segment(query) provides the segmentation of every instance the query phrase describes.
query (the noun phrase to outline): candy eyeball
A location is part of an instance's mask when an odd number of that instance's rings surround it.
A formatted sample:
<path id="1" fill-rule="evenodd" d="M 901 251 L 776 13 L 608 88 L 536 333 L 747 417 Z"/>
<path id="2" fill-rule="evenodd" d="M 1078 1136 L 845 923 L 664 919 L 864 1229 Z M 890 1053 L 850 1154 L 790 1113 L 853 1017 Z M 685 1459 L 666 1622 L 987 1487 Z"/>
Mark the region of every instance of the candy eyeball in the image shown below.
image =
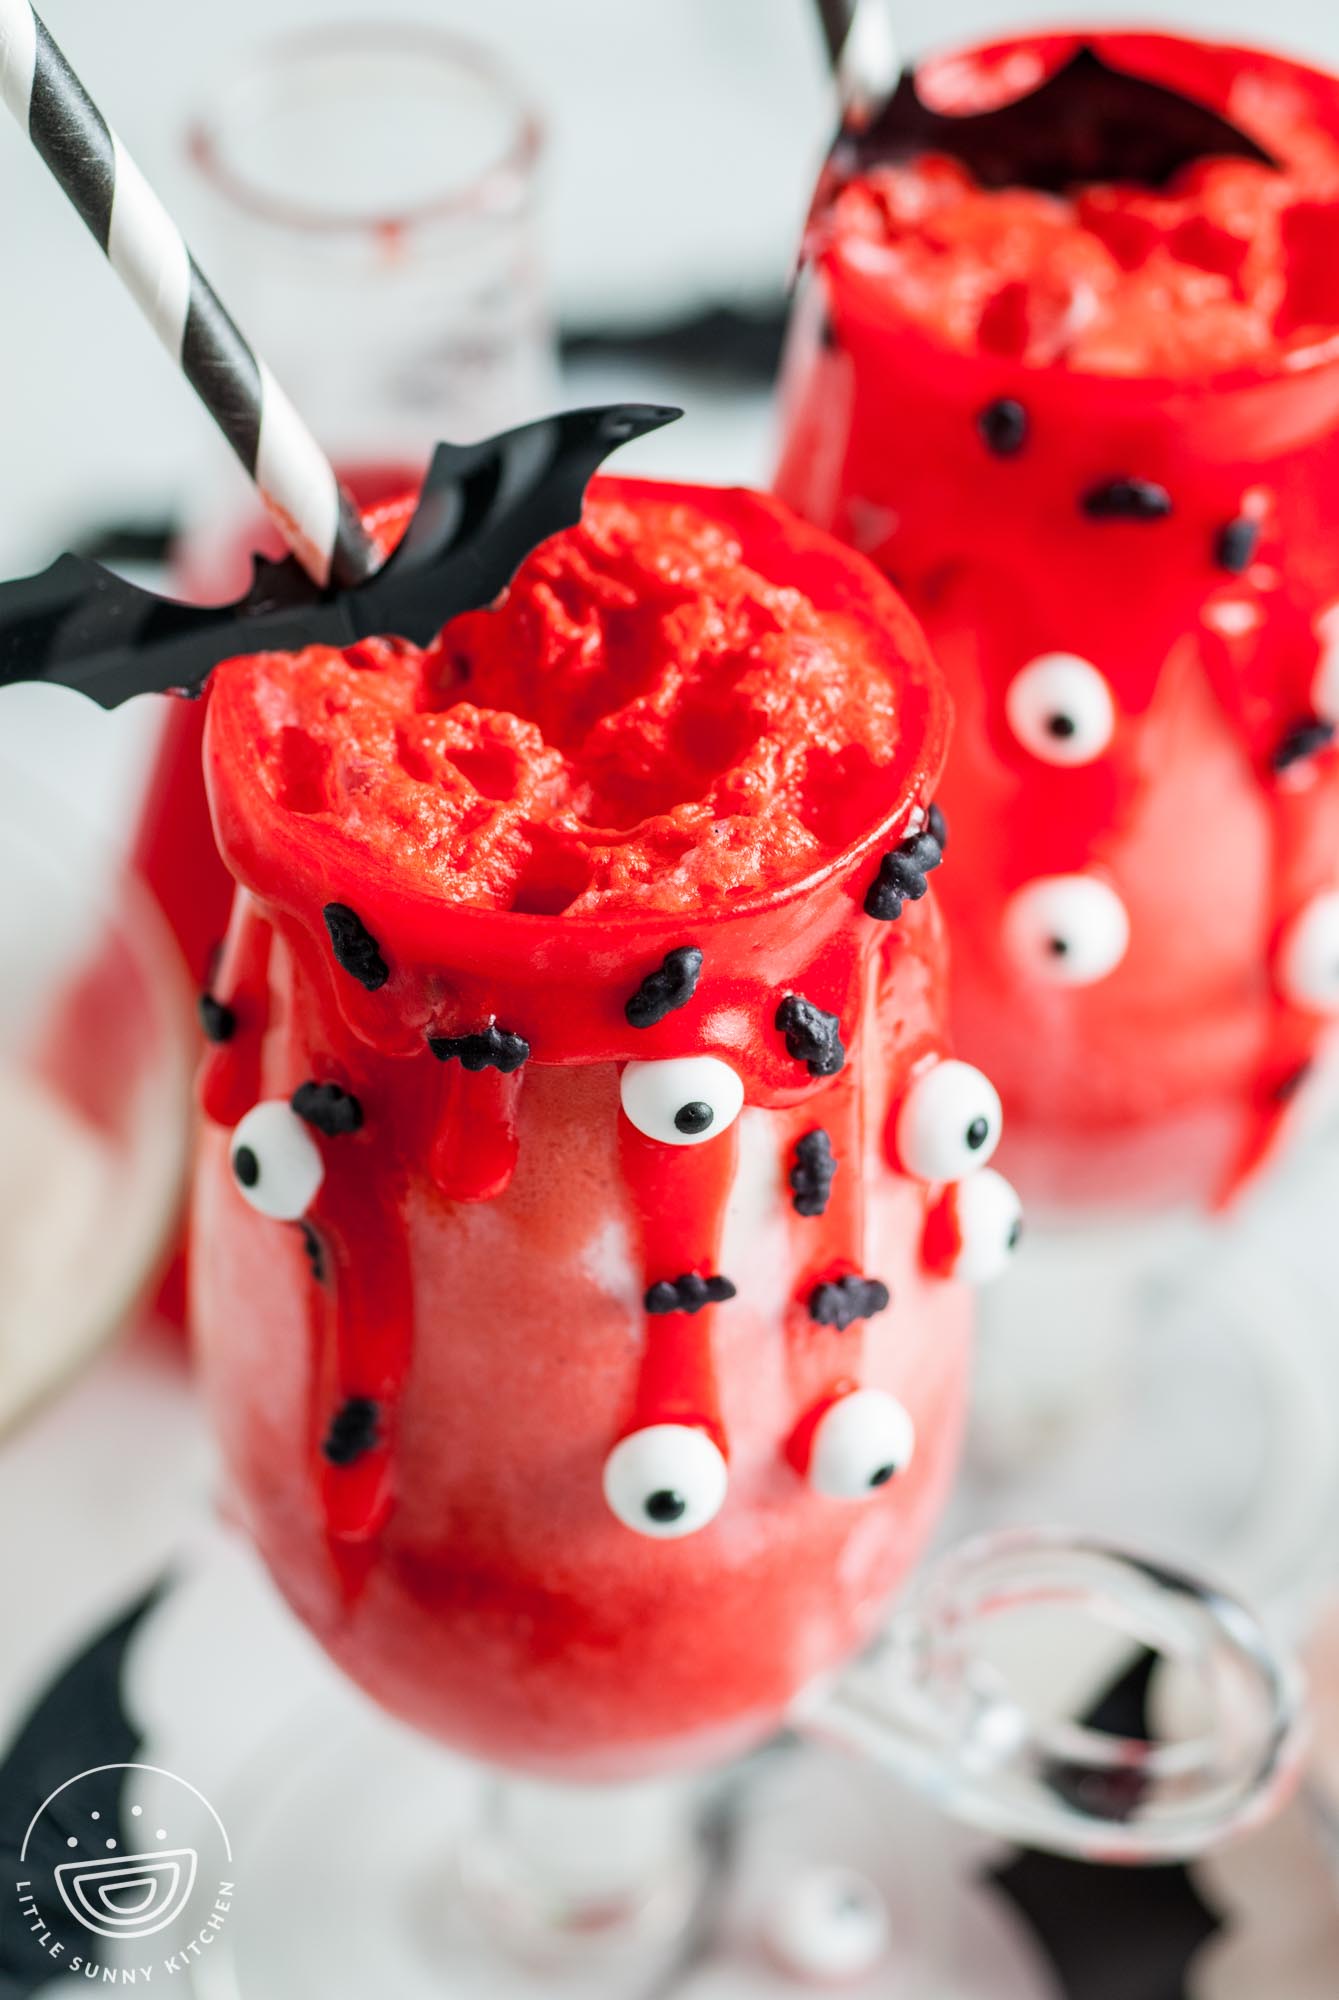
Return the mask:
<path id="1" fill-rule="evenodd" d="M 1114 971 L 1125 955 L 1131 931 L 1125 906 L 1114 890 L 1094 877 L 1076 874 L 1040 878 L 1023 886 L 1009 899 L 1003 914 L 1003 937 L 1008 950 L 1026 974 L 1050 984 L 1080 986 L 1096 983 Z"/>
<path id="2" fill-rule="evenodd" d="M 279 1099 L 258 1103 L 241 1121 L 232 1135 L 229 1152 L 233 1179 L 244 1199 L 258 1212 L 276 1220 L 297 1221 L 307 1214 L 324 1181 L 324 1161 L 305 1123 L 286 1101 Z"/>
<path id="3" fill-rule="evenodd" d="M 738 1074 L 725 1062 L 709 1055 L 658 1061 L 631 1061 L 623 1069 L 620 1086 L 622 1107 L 630 1121 L 644 1136 L 668 1144 L 682 1146 L 698 1145 L 716 1137 L 735 1122 L 744 1104 L 744 1086 Z"/>
<path id="4" fill-rule="evenodd" d="M 676 1539 L 698 1532 L 714 1519 L 727 1497 L 728 1469 L 721 1451 L 703 1429 L 669 1423 L 646 1427 L 623 1438 L 608 1455 L 603 1472 L 603 1490 L 608 1506 L 621 1523 L 634 1532 L 654 1539 Z"/>
<path id="5" fill-rule="evenodd" d="M 1278 985 L 1283 996 L 1292 1006 L 1321 1015 L 1339 1015 L 1339 891 L 1331 891 L 1314 897 L 1293 919 L 1283 937 L 1278 964 Z"/>
<path id="6" fill-rule="evenodd" d="M 906 1409 L 891 1395 L 881 1390 L 866 1388 L 852 1391 L 832 1403 L 815 1426 L 809 1455 L 808 1480 L 813 1489 L 828 1498 L 851 1501 L 870 1499 L 910 1465 L 915 1447 L 915 1427 Z"/>
<path id="7" fill-rule="evenodd" d="M 1042 655 L 1028 663 L 1014 678 L 1005 696 L 1005 711 L 1010 728 L 1020 744 L 1039 760 L 1058 766 L 1081 766 L 1096 760 L 1108 746 L 1114 733 L 1116 714 L 1110 687 L 1098 669 L 1080 656 L 1056 652 Z"/>
<path id="8" fill-rule="evenodd" d="M 1023 1215 L 1021 1200 L 1010 1182 L 990 1167 L 950 1188 L 943 1199 L 944 1253 L 941 1267 L 945 1275 L 973 1285 L 992 1282 L 1005 1271 L 1022 1237 Z"/>
<path id="9" fill-rule="evenodd" d="M 1003 1115 L 999 1095 L 988 1079 L 973 1065 L 946 1058 L 914 1078 L 903 1099 L 895 1124 L 895 1147 L 900 1164 L 908 1175 L 930 1182 L 957 1181 L 983 1167 L 995 1151 L 1002 1129 Z"/>
<path id="10" fill-rule="evenodd" d="M 853 1870 L 836 1866 L 803 1869 L 784 1879 L 764 1913 L 763 1937 L 768 1950 L 784 1969 L 803 1982 L 831 1986 L 863 1980 L 886 1958 L 892 1941 L 888 1908 L 874 1884 Z"/>

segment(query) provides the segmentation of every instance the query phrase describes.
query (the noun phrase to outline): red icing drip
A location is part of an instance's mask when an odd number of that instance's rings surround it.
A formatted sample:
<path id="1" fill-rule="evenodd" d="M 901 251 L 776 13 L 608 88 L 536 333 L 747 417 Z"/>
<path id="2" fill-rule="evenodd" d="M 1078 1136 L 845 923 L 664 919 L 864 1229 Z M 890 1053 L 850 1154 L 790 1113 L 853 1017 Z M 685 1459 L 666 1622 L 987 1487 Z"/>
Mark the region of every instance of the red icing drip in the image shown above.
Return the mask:
<path id="1" fill-rule="evenodd" d="M 210 959 L 227 929 L 234 885 L 216 851 L 201 774 L 201 750 L 208 694 L 195 701 L 168 701 L 162 733 L 146 792 L 134 852 L 134 863 L 159 901 L 177 939 L 193 983 L 201 988 L 209 977 Z"/>
<path id="2" fill-rule="evenodd" d="M 1336 886 L 1339 876 L 1339 754 L 1332 748 L 1301 765 L 1277 775 L 1268 771 L 1261 777 L 1270 803 L 1273 842 L 1271 963 L 1276 964 L 1287 931 L 1313 897 Z M 1275 1158 L 1291 1126 L 1300 1089 L 1297 1082 L 1322 1060 L 1334 1035 L 1334 1021 L 1289 1004 L 1273 980 L 1265 1050 L 1253 1082 L 1244 1139 L 1222 1182 L 1218 1201 L 1225 1206 L 1249 1179 Z M 1317 648 L 1302 647 L 1309 686 Z"/>
<path id="3" fill-rule="evenodd" d="M 235 1027 L 230 1040 L 209 1049 L 203 1061 L 200 1080 L 200 1100 L 206 1116 L 225 1127 L 237 1124 L 261 1096 L 261 1039 L 269 1019 L 268 975 L 273 934 L 272 926 L 250 897 L 240 894 L 235 897 L 228 933 L 214 978 L 213 995 L 233 1012 Z"/>
<path id="4" fill-rule="evenodd" d="M 620 1127 L 621 1165 L 637 1224 L 647 1286 L 687 1274 L 722 1275 L 717 1265 L 738 1153 L 737 1127 L 695 1148 L 666 1145 L 647 1138 L 622 1117 Z M 721 1424 L 714 1342 L 728 1336 L 730 1302 L 691 1313 L 645 1316 L 644 1345 L 629 1430 L 661 1423 L 693 1424 L 708 1430 L 728 1458 L 728 1443 Z"/>
<path id="5" fill-rule="evenodd" d="M 810 1301 L 818 1284 L 850 1275 L 878 1277 L 865 1269 L 864 1114 L 858 1061 L 854 1054 L 820 1099 L 823 1119 L 838 1167 L 823 1218 L 805 1218 L 791 1212 L 790 1234 L 800 1279 L 787 1325 L 793 1380 L 812 1383 L 820 1355 L 822 1369 L 832 1375 L 834 1395 L 838 1381 L 859 1378 L 863 1333 L 861 1321 L 841 1330 L 820 1324 L 810 1315 Z"/>
<path id="6" fill-rule="evenodd" d="M 314 1318 L 318 1331 L 317 1365 L 313 1377 L 312 1444 L 318 1493 L 332 1553 L 348 1593 L 356 1592 L 365 1579 L 373 1540 L 384 1525 L 393 1503 L 393 1457 L 398 1405 L 411 1355 L 413 1292 L 403 1220 L 404 1184 L 388 1177 L 370 1145 L 354 1157 L 355 1140 L 329 1143 L 327 1178 L 311 1218 L 328 1260 L 324 1285 L 314 1288 Z M 334 1418 L 347 1401 L 366 1398 L 378 1406 L 377 1443 L 349 1465 L 333 1465 L 321 1450 Z"/>
<path id="7" fill-rule="evenodd" d="M 864 1121 L 858 1061 L 850 1054 L 846 1068 L 833 1079 L 822 1100 L 823 1120 L 839 1168 L 831 1187 L 826 1213 L 822 1218 L 802 1218 L 795 1214 L 793 1235 L 808 1251 L 804 1298 L 815 1283 L 851 1272 L 864 1276 L 865 1229 L 863 1160 L 864 1152 Z"/>
<path id="8" fill-rule="evenodd" d="M 822 1419 L 837 1401 L 861 1387 L 859 1380 L 838 1378 L 832 1384 L 830 1390 L 809 1407 L 787 1442 L 786 1453 L 788 1461 L 801 1478 L 807 1477 L 813 1447 L 814 1435 Z"/>
<path id="9" fill-rule="evenodd" d="M 207 1117 L 233 1127 L 262 1096 L 289 1098 L 303 1081 L 329 1081 L 351 1092 L 363 1106 L 364 1129 L 335 1137 L 313 1134 L 325 1158 L 325 1181 L 306 1220 L 318 1239 L 323 1276 L 310 1284 L 310 1317 L 313 1362 L 308 1420 L 312 1489 L 324 1520 L 326 1539 L 346 1597 L 356 1595 L 367 1575 L 371 1544 L 393 1505 L 393 1455 L 396 1412 L 412 1350 L 413 1300 L 403 1209 L 407 1180 L 376 1143 L 377 1130 L 389 1120 L 404 1134 L 412 1157 L 427 1154 L 437 1065 L 421 1043 L 417 1062 L 369 1063 L 365 1043 L 348 1024 L 345 995 L 324 934 L 314 937 L 292 919 L 261 911 L 251 896 L 239 893 L 214 990 L 236 1013 L 236 1032 L 207 1056 L 201 1096 Z M 337 1413 L 353 1399 L 368 1399 L 378 1406 L 377 1443 L 348 1465 L 332 1465 L 322 1449 Z"/>
<path id="10" fill-rule="evenodd" d="M 963 1242 L 955 1190 L 951 1187 L 944 1190 L 928 1211 L 922 1245 L 922 1253 L 926 1268 L 944 1276 L 950 1275 L 962 1250 Z"/>
<path id="11" fill-rule="evenodd" d="M 427 1161 L 430 1177 L 444 1199 L 463 1202 L 487 1201 L 500 1196 L 511 1182 L 517 1159 L 517 1108 L 523 1073 L 503 1074 L 495 1070 L 468 1073 L 458 1062 L 447 1063 L 440 1087 L 438 1126 Z"/>

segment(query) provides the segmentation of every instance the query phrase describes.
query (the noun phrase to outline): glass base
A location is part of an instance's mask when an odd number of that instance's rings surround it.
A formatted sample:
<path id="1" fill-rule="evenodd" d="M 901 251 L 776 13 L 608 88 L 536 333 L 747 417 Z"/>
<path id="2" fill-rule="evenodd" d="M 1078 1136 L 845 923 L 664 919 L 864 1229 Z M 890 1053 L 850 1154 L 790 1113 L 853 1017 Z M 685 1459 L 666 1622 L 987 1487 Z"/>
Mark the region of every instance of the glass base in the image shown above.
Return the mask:
<path id="1" fill-rule="evenodd" d="M 976 1402 L 967 1465 L 948 1532 L 1046 1520 L 1147 1548 L 1213 1577 L 1296 1630 L 1336 1570 L 1332 1525 L 1339 1514 L 1339 1285 L 1330 1266 L 1331 1217 L 1339 1211 L 1339 1147 L 1315 1144 L 1240 1210 L 1222 1218 L 1061 1224 L 1037 1229 L 1015 1270 L 983 1303 Z"/>
<path id="2" fill-rule="evenodd" d="M 563 1837 L 564 1790 L 521 1784 L 521 1809 L 495 1810 L 512 1783 L 452 1759 L 372 1713 L 351 1729 L 341 1709 L 337 1733 L 287 1731 L 232 1796 L 219 1801 L 237 1853 L 238 1893 L 229 1924 L 194 1970 L 199 2000 L 336 2000 L 390 1992 L 399 2000 L 576 2000 L 758 2000 L 814 1986 L 881 2000 L 1052 2000 L 1054 1988 L 1021 1924 L 981 1879 L 995 1851 L 848 1759 L 782 1743 L 721 1780 L 576 1796 L 578 1816 Z M 627 1865 L 615 1894 L 597 1893 L 608 1854 L 621 1850 Z M 601 1795 L 613 1817 L 599 1825 Z"/>

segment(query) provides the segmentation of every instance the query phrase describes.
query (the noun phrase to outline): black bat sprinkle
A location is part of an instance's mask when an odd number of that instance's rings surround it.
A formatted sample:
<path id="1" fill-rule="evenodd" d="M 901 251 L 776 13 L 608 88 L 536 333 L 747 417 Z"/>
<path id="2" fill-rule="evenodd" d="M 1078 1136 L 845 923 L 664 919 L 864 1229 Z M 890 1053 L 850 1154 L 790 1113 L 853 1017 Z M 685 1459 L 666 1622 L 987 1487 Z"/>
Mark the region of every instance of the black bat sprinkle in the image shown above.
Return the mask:
<path id="1" fill-rule="evenodd" d="M 294 651 L 318 642 L 342 648 L 371 636 L 392 635 L 426 645 L 453 616 L 492 604 L 536 545 L 579 520 L 586 486 L 609 452 L 676 419 L 681 411 L 629 404 L 565 412 L 469 446 L 438 445 L 404 538 L 377 572 L 357 586 L 319 588 L 292 557 L 278 562 L 256 559 L 249 591 L 236 602 L 199 608 L 155 595 L 82 556 L 65 554 L 43 573 L 0 585 L 0 685 L 45 680 L 81 691 L 109 710 L 146 692 L 199 696 L 214 666 L 233 656 L 260 651 Z"/>
<path id="2" fill-rule="evenodd" d="M 822 1216 L 826 1211 L 837 1166 L 828 1133 L 820 1127 L 800 1136 L 795 1145 L 795 1161 L 788 1176 L 792 1194 L 792 1205 L 798 1214 L 808 1217 Z"/>
<path id="3" fill-rule="evenodd" d="M 689 1272 L 674 1280 L 662 1280 L 652 1285 L 644 1296 L 644 1309 L 649 1315 L 657 1316 L 680 1312 L 693 1315 L 708 1305 L 727 1302 L 736 1296 L 736 1287 L 729 1279 L 716 1275 L 706 1277 Z"/>
<path id="4" fill-rule="evenodd" d="M 932 804 L 929 809 L 925 828 L 902 841 L 896 848 L 882 857 L 878 873 L 865 898 L 864 907 L 867 914 L 880 921 L 894 921 L 900 918 L 905 901 L 921 900 L 928 891 L 928 874 L 942 864 L 947 838 L 947 829 L 940 808 Z"/>
<path id="5" fill-rule="evenodd" d="M 804 1063 L 815 1078 L 838 1074 L 845 1065 L 846 1050 L 841 1038 L 839 1018 L 798 995 L 788 995 L 781 1001 L 775 1016 L 775 1029 L 784 1036 L 788 1053 L 795 1061 Z"/>
<path id="6" fill-rule="evenodd" d="M 362 1105 L 356 1097 L 333 1083 L 309 1081 L 299 1086 L 291 1097 L 291 1106 L 298 1116 L 324 1136 L 332 1139 L 361 1131 L 364 1121 Z"/>
<path id="7" fill-rule="evenodd" d="M 1214 537 L 1213 552 L 1215 564 L 1230 574 L 1241 574 L 1249 567 L 1255 556 L 1261 537 L 1261 525 L 1256 519 L 1238 515 L 1219 529 Z"/>
<path id="8" fill-rule="evenodd" d="M 490 1024 L 485 1030 L 457 1037 L 428 1037 L 428 1046 L 436 1059 L 443 1062 L 459 1060 L 465 1070 L 476 1073 L 493 1068 L 505 1075 L 512 1074 L 530 1058 L 530 1045 L 525 1038 Z"/>
<path id="9" fill-rule="evenodd" d="M 346 1401 L 334 1414 L 322 1446 L 323 1455 L 331 1465 L 343 1468 L 351 1465 L 367 1453 L 377 1448 L 381 1441 L 379 1404 L 371 1398 L 355 1397 Z"/>
<path id="10" fill-rule="evenodd" d="M 1120 476 L 1091 487 L 1082 494 L 1080 504 L 1083 512 L 1093 520 L 1162 520 L 1174 511 L 1171 497 L 1162 485 L 1141 478 Z"/>
<path id="11" fill-rule="evenodd" d="M 377 942 L 355 911 L 343 904 L 333 902 L 325 906 L 323 914 L 335 959 L 343 970 L 369 992 L 376 992 L 388 982 L 390 973 Z"/>
<path id="12" fill-rule="evenodd" d="M 844 1330 L 853 1324 L 887 1310 L 891 1302 L 891 1294 L 885 1282 L 849 1273 L 840 1279 L 819 1284 L 810 1296 L 808 1307 L 810 1317 L 818 1324 Z"/>
<path id="13" fill-rule="evenodd" d="M 236 1018 L 233 1010 L 210 993 L 206 992 L 200 995 L 198 1002 L 198 1017 L 203 1034 L 211 1044 L 222 1045 L 231 1040 L 236 1031 Z"/>
<path id="14" fill-rule="evenodd" d="M 683 946 L 667 952 L 660 968 L 646 976 L 625 1005 L 625 1016 L 630 1026 L 642 1030 L 656 1025 L 670 1013 L 688 1004 L 694 994 L 704 961 L 702 951 L 694 946 Z"/>

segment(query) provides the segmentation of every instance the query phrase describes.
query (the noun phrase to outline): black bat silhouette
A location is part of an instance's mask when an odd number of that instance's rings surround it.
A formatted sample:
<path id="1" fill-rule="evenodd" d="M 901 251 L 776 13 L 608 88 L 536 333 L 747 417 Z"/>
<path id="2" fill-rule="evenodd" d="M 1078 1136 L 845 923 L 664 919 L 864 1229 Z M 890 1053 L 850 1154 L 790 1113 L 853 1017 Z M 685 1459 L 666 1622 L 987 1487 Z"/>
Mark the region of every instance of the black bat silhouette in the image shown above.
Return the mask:
<path id="1" fill-rule="evenodd" d="M 19 1858 L 29 1820 L 52 1791 L 81 1772 L 108 1766 L 80 1792 L 84 1806 L 97 1798 L 105 1819 L 119 1831 L 123 1771 L 119 1767 L 139 1756 L 144 1733 L 125 1711 L 122 1673 L 131 1643 L 168 1588 L 166 1578 L 145 1593 L 63 1668 L 30 1710 L 0 1759 L 0 1887 L 8 1900 L 21 1873 Z M 0 1917 L 0 2000 L 22 2000 L 51 1984 L 57 1969 L 21 1923 L 16 1903 L 7 1902 Z M 27 1870 L 50 1869 L 66 1856 L 60 1834 L 68 1830 L 56 1815 L 36 1830 Z"/>
<path id="2" fill-rule="evenodd" d="M 381 569 L 358 586 L 317 588 L 294 559 L 254 561 L 252 586 L 239 601 L 201 608 L 159 596 L 115 575 L 91 559 L 66 553 L 41 574 L 0 585 L 0 686 L 21 681 L 50 681 L 78 690 L 108 709 L 149 691 L 198 697 L 215 665 L 242 652 L 294 650 L 317 642 L 341 647 L 374 635 L 396 635 L 425 645 L 452 616 L 491 604 L 536 545 L 579 519 L 587 483 L 612 449 L 677 419 L 678 409 L 629 404 L 565 412 L 472 445 L 438 445 L 407 532 Z"/>
<path id="3" fill-rule="evenodd" d="M 1162 188 L 1186 165 L 1210 157 L 1244 158 L 1274 168 L 1278 163 L 1253 139 L 1205 104 L 1111 65 L 1087 45 L 1032 92 L 988 111 L 959 115 L 936 112 L 920 99 L 915 70 L 905 70 L 893 95 L 865 130 L 842 132 L 835 143 L 820 192 L 820 207 L 851 174 L 928 152 L 946 154 L 961 162 L 984 188 L 1026 187 L 1057 193 L 1085 183 L 1117 181 Z"/>
<path id="4" fill-rule="evenodd" d="M 992 1886 L 1013 1904 L 1041 1947 L 1067 2000 L 1186 2000 L 1197 1956 L 1223 1926 L 1188 1866 L 1110 1867 L 1024 1850 L 992 1872 Z M 1143 1653 L 1086 1717 L 1090 1726 L 1120 1735 L 1149 1737 L 1148 1702 L 1156 1655 Z M 1124 1773 L 1112 1773 L 1114 1795 L 1100 1801 L 1087 1795 L 1070 1771 L 1058 1766 L 1050 1775 L 1055 1790 L 1092 1808 L 1098 1804 L 1115 1823 L 1138 1809 L 1138 1789 Z"/>

